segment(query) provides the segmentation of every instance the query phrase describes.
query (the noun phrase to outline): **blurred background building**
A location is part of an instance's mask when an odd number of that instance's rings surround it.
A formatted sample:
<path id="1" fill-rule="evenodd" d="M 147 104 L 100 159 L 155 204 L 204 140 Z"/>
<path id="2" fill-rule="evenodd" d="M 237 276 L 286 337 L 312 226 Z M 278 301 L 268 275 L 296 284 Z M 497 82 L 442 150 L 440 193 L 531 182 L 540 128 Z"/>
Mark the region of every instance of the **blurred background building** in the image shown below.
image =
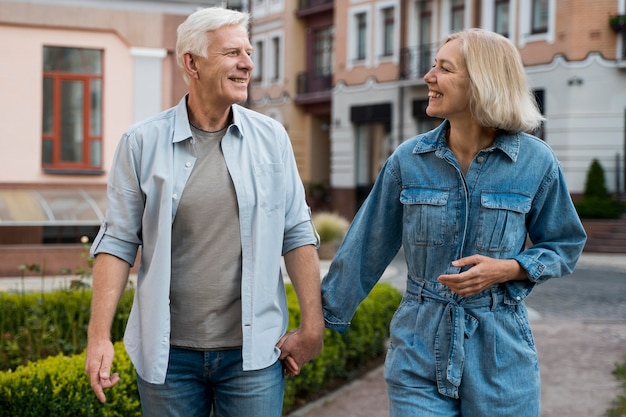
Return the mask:
<path id="1" fill-rule="evenodd" d="M 175 29 L 195 8 L 220 5 L 252 13 L 251 38 L 255 68 L 246 105 L 283 123 L 291 138 L 300 171 L 312 209 L 335 211 L 350 219 L 368 194 L 384 160 L 402 142 L 441 123 L 425 114 L 428 90 L 422 78 L 431 65 L 441 41 L 448 33 L 470 27 L 482 27 L 506 35 L 520 50 L 531 85 L 547 121 L 538 134 L 557 152 L 573 196 L 581 194 L 592 158 L 598 159 L 605 169 L 608 189 L 617 195 L 624 193 L 626 131 L 626 0 L 291 0 L 187 1 L 109 0 L 0 0 L 0 118 L 0 275 L 15 275 L 17 264 L 45 261 L 49 273 L 77 266 L 81 235 L 93 238 L 106 208 L 106 182 L 115 147 L 126 126 L 177 103 L 187 90 L 174 60 Z"/>

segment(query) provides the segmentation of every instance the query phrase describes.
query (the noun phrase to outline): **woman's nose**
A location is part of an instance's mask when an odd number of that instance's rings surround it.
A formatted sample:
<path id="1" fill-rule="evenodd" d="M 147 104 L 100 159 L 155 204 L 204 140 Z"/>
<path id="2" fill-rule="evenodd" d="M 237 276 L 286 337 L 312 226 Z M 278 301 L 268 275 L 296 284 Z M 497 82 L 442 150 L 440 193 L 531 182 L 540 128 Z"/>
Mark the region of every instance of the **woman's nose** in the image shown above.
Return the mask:
<path id="1" fill-rule="evenodd" d="M 432 80 L 434 75 L 433 74 L 433 70 L 432 68 L 425 74 L 424 74 L 423 78 L 426 83 L 429 83 L 429 80 L 433 81 Z"/>

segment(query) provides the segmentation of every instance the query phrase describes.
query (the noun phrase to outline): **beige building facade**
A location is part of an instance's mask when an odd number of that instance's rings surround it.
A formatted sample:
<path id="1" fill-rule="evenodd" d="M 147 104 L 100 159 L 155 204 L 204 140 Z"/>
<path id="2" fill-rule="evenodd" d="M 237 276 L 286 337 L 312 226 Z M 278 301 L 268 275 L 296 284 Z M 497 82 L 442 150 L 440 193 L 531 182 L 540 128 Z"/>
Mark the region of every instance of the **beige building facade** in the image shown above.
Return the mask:
<path id="1" fill-rule="evenodd" d="M 626 75 L 625 36 L 609 26 L 609 16 L 626 14 L 625 0 L 528 0 L 357 0 L 335 1 L 313 0 L 254 0 L 251 6 L 254 19 L 253 36 L 279 31 L 284 40 L 284 70 L 278 83 L 259 82 L 253 85 L 251 107 L 272 115 L 271 101 L 280 102 L 281 116 L 291 111 L 299 115 L 286 122 L 298 153 L 303 179 L 314 190 L 323 189 L 326 204 L 322 206 L 351 218 L 368 193 L 385 159 L 402 142 L 441 123 L 425 115 L 427 88 L 422 78 L 431 65 L 441 41 L 449 33 L 471 27 L 480 27 L 504 34 L 519 48 L 533 89 L 547 121 L 538 134 L 554 149 L 562 164 L 573 195 L 582 193 L 591 159 L 597 158 L 604 165 L 608 189 L 617 194 L 623 193 L 625 176 Z M 295 77 L 303 69 L 308 81 L 324 73 L 320 63 L 332 62 L 331 79 L 317 92 L 303 94 Z M 332 16 L 332 25 L 326 21 L 331 38 L 332 57 L 328 59 L 320 22 L 324 16 Z M 267 50 L 262 45 L 264 68 L 269 68 Z M 319 111 L 319 102 L 331 111 L 327 114 Z"/>
<path id="2" fill-rule="evenodd" d="M 48 276 L 83 266 L 81 236 L 94 237 L 106 209 L 106 184 L 115 149 L 123 131 L 133 123 L 176 104 L 187 91 L 175 61 L 176 27 L 196 8 L 222 4 L 240 8 L 243 2 L 209 1 L 35 0 L 0 0 L 0 53 L 3 64 L 0 74 L 0 141 L 3 150 L 0 154 L 0 276 L 18 275 L 18 265 L 39 265 Z"/>
<path id="3" fill-rule="evenodd" d="M 510 38 L 522 54 L 531 85 L 547 121 L 538 134 L 552 147 L 561 161 L 572 194 L 581 194 L 591 160 L 598 159 L 604 167 L 609 190 L 620 195 L 624 193 L 626 133 L 626 27 L 610 27 L 610 15 L 626 15 L 626 0 L 341 0 L 157 1 L 139 0 L 0 0 L 0 51 L 5 63 L 0 73 L 1 151 L 0 156 L 0 276 L 16 274 L 18 264 L 45 263 L 50 274 L 65 268 L 75 268 L 80 236 L 94 234 L 105 210 L 105 186 L 114 151 L 122 131 L 131 124 L 177 103 L 186 90 L 174 59 L 175 29 L 193 9 L 219 4 L 252 12 L 251 37 L 255 67 L 247 106 L 281 121 L 289 133 L 312 210 L 333 210 L 351 219 L 368 193 L 386 157 L 402 142 L 441 123 L 425 114 L 428 90 L 422 78 L 431 65 L 441 40 L 451 32 L 474 26 L 497 31 Z M 74 253 L 71 259 L 61 255 L 45 256 L 52 244 Z"/>

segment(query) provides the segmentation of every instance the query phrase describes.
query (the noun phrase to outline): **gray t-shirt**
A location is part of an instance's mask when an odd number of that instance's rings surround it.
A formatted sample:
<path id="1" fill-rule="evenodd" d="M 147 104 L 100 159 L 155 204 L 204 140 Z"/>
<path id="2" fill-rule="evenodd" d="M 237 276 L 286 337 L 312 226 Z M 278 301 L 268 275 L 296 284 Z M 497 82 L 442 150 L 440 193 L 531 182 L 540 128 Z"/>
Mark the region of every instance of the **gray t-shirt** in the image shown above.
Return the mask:
<path id="1" fill-rule="evenodd" d="M 241 312 L 241 246 L 237 199 L 233 184 L 224 159 L 220 144 L 226 129 L 216 132 L 207 132 L 192 127 L 192 145 L 197 158 L 191 174 L 185 186 L 172 227 L 172 264 L 170 298 L 171 320 L 171 344 L 175 346 L 202 350 L 238 347 L 242 345 Z"/>

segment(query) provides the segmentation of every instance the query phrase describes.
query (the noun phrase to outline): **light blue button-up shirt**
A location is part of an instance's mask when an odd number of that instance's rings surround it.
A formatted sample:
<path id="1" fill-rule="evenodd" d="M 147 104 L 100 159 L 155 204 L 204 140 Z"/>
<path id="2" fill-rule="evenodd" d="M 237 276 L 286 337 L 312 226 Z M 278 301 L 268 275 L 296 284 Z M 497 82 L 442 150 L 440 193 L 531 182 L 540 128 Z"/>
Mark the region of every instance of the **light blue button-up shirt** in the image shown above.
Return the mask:
<path id="1" fill-rule="evenodd" d="M 124 133 L 118 146 L 109 178 L 107 215 L 91 248 L 91 254 L 110 253 L 133 265 L 140 245 L 142 247 L 135 297 L 124 337 L 126 349 L 141 378 L 151 383 L 163 383 L 166 375 L 170 344 L 170 311 L 169 306 L 171 263 L 172 225 L 187 180 L 194 166 L 195 160 L 185 97 L 174 107 L 131 127 Z M 228 128 L 222 142 L 222 151 L 237 194 L 242 248 L 242 321 L 244 370 L 262 369 L 275 363 L 280 353 L 275 344 L 287 329 L 288 312 L 279 259 L 284 253 L 301 246 L 318 243 L 290 142 L 285 129 L 275 120 L 237 105 L 232 105 L 233 122 Z"/>

